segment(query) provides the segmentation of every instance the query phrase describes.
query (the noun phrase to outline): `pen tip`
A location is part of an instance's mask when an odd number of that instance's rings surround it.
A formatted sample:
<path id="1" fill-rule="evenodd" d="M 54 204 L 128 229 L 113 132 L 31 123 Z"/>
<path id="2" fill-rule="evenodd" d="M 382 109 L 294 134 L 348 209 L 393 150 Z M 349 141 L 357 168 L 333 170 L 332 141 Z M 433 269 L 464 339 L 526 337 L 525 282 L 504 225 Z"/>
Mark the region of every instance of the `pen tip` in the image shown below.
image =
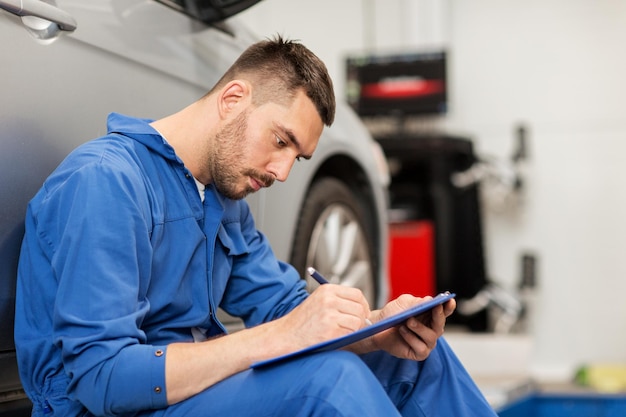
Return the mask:
<path id="1" fill-rule="evenodd" d="M 307 270 L 307 271 L 309 274 L 313 274 L 315 271 L 316 270 L 312 267 L 308 267 Z"/>

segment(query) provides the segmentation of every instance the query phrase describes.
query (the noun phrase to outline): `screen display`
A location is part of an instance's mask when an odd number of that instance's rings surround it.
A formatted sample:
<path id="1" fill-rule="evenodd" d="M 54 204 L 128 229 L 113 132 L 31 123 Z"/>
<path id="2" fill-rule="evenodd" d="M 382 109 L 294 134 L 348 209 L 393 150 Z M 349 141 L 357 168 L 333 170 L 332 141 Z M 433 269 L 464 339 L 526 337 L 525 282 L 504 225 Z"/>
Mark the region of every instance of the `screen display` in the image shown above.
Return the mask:
<path id="1" fill-rule="evenodd" d="M 347 101 L 356 112 L 361 116 L 394 115 L 400 116 L 421 115 L 434 115 L 447 113 L 446 55 L 444 51 L 433 52 L 407 53 L 402 54 L 351 56 L 346 59 L 347 80 L 346 87 Z"/>

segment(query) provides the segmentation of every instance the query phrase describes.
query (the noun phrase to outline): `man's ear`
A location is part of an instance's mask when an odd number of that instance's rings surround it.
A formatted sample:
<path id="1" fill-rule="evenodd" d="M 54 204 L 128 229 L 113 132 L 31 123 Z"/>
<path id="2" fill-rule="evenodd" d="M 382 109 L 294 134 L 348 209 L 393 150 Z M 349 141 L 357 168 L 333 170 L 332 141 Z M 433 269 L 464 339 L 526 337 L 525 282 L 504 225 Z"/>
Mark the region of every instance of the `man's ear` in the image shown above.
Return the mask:
<path id="1" fill-rule="evenodd" d="M 222 89 L 218 99 L 218 109 L 222 118 L 229 118 L 231 113 L 240 111 L 250 102 L 250 93 L 251 93 L 249 84 L 241 80 L 232 80 Z"/>

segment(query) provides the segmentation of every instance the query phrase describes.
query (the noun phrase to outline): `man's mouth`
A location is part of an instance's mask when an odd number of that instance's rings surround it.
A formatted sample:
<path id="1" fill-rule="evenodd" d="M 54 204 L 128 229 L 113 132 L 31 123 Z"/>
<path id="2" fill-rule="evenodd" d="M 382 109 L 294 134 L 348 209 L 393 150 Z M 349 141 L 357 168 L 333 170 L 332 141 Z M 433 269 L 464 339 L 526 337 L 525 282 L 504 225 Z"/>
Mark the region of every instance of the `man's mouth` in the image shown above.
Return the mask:
<path id="1" fill-rule="evenodd" d="M 261 188 L 265 188 L 269 187 L 273 184 L 274 180 L 271 178 L 265 178 L 265 179 L 257 177 L 250 177 L 252 186 L 255 190 L 255 191 Z"/>
<path id="2" fill-rule="evenodd" d="M 253 177 L 250 177 L 250 181 L 249 181 L 251 186 L 254 191 L 258 191 L 259 189 L 263 187 L 263 184 Z"/>
<path id="3" fill-rule="evenodd" d="M 262 188 L 266 188 L 272 185 L 272 182 L 263 181 L 263 180 L 258 178 L 252 177 L 250 177 L 250 181 L 251 185 L 255 192 Z"/>

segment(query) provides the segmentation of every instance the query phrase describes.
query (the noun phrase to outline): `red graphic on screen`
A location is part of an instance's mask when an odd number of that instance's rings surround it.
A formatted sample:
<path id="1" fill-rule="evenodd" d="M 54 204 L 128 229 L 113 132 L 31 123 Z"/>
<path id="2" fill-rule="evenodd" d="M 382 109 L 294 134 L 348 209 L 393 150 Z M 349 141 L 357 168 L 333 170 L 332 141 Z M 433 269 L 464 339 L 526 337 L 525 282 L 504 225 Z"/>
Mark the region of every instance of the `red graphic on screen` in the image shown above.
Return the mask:
<path id="1" fill-rule="evenodd" d="M 395 99 L 414 98 L 444 93 L 444 84 L 442 80 L 430 80 L 419 78 L 387 78 L 375 83 L 364 84 L 361 88 L 361 95 L 363 98 L 378 99 Z"/>

